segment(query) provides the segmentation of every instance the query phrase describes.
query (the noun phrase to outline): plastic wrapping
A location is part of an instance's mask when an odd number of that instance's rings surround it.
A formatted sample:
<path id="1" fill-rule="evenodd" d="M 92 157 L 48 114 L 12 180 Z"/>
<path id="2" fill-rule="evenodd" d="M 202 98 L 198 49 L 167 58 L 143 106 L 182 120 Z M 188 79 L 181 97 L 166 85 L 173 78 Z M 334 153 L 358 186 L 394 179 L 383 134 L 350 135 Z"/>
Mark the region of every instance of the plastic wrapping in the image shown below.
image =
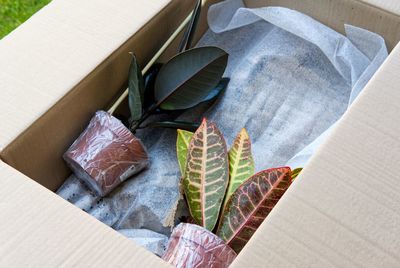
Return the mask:
<path id="1" fill-rule="evenodd" d="M 178 116 L 166 114 L 151 117 L 147 120 L 162 121 L 176 120 L 185 121 L 199 121 L 204 116 L 216 123 L 230 146 L 243 126 L 247 129 L 252 141 L 252 151 L 257 171 L 276 166 L 304 167 L 312 153 L 325 139 L 331 126 L 340 118 L 387 55 L 384 40 L 378 35 L 356 27 L 346 26 L 346 37 L 340 34 L 301 13 L 286 8 L 272 7 L 252 9 L 245 8 L 240 0 L 222 2 L 210 8 L 209 17 L 210 29 L 201 39 L 197 46 L 215 45 L 229 52 L 229 62 L 224 76 L 231 79 L 223 95 L 213 106 L 202 105 L 185 112 Z M 147 229 L 168 235 L 176 222 L 176 216 L 184 215 L 185 204 L 179 201 L 180 196 L 179 187 L 180 173 L 176 155 L 176 131 L 171 129 L 147 129 L 138 130 L 136 136 L 141 139 L 148 149 L 152 167 L 142 172 L 106 197 L 100 200 L 93 198 L 80 182 L 73 178 L 68 179 L 59 190 L 58 194 L 86 211 L 96 218 L 118 230 L 123 229 Z"/>
<path id="2" fill-rule="evenodd" d="M 64 155 L 64 159 L 71 168 L 77 177 L 82 180 L 93 190 L 99 195 L 103 196 L 107 194 L 128 178 L 144 169 L 149 164 L 149 159 L 146 151 L 140 140 L 135 137 L 120 121 L 104 111 L 98 111 L 92 119 L 86 129 L 72 145 Z"/>
<path id="3" fill-rule="evenodd" d="M 220 268 L 227 267 L 232 263 L 236 256 L 236 253 L 221 239 L 209 231 L 197 225 L 191 224 L 183 223 L 180 224 L 174 229 L 169 241 L 167 249 L 163 257 L 165 261 L 177 267 L 187 268 L 194 267 L 198 268 L 202 267 L 209 268 Z"/>
<path id="4" fill-rule="evenodd" d="M 158 256 L 162 256 L 166 249 L 168 241 L 168 237 L 164 235 L 145 229 L 123 229 L 117 231 L 129 239 L 135 242 L 136 244 L 141 246 L 152 252 Z"/>

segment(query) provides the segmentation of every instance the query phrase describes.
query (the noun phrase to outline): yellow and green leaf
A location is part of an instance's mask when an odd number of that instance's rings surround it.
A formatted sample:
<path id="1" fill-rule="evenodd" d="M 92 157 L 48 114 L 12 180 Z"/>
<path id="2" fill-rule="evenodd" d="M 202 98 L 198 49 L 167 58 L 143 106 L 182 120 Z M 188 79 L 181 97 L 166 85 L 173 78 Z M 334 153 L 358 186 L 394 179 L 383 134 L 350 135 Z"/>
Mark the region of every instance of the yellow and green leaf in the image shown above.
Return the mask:
<path id="1" fill-rule="evenodd" d="M 230 176 L 229 183 L 227 191 L 225 198 L 224 207 L 230 197 L 243 182 L 247 179 L 254 174 L 255 168 L 251 150 L 251 142 L 247 131 L 243 128 L 236 138 L 233 145 L 228 154 L 229 158 L 229 166 Z"/>
<path id="2" fill-rule="evenodd" d="M 293 170 L 292 173 L 292 180 L 294 181 L 298 176 L 303 169 L 304 168 L 297 168 Z"/>
<path id="3" fill-rule="evenodd" d="M 229 176 L 229 166 L 227 149 L 225 141 L 220 131 L 215 124 L 204 119 L 201 125 L 194 134 L 190 142 L 187 157 L 187 162 L 183 180 L 183 188 L 188 204 L 190 212 L 196 223 L 211 231 L 213 230 L 217 222 L 220 210 L 228 184 Z"/>
<path id="4" fill-rule="evenodd" d="M 192 138 L 194 133 L 184 130 L 178 129 L 177 132 L 177 140 L 176 144 L 177 150 L 177 156 L 180 169 L 182 176 L 184 176 L 184 173 L 186 168 L 188 149 L 190 141 Z"/>

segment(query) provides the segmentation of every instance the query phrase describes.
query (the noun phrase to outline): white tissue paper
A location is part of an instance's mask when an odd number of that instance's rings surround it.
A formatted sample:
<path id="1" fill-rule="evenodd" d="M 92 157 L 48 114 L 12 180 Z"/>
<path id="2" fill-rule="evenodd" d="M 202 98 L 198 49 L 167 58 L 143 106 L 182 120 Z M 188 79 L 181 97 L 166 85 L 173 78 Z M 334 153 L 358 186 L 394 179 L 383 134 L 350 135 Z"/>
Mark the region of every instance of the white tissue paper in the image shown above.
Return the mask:
<path id="1" fill-rule="evenodd" d="M 197 46 L 215 45 L 224 49 L 231 55 L 225 75 L 231 79 L 228 88 L 216 103 L 211 107 L 200 106 L 181 115 L 176 119 L 183 120 L 201 120 L 202 115 L 216 122 L 230 145 L 241 128 L 245 127 L 251 137 L 253 153 L 257 171 L 268 168 L 289 165 L 293 168 L 305 166 L 308 160 L 323 141 L 387 56 L 387 52 L 384 40 L 378 35 L 350 25 L 345 25 L 346 37 L 309 17 L 293 10 L 279 7 L 269 7 L 253 9 L 245 8 L 242 0 L 227 0 L 212 6 L 209 10 L 208 18 L 210 29 L 201 39 Z M 150 168 L 127 181 L 105 198 L 100 199 L 94 195 L 72 176 L 59 190 L 58 194 L 117 230 L 125 229 L 146 229 L 166 235 L 170 234 L 172 228 L 179 220 L 179 216 L 186 213 L 184 204 L 180 202 L 179 184 L 180 174 L 175 152 L 176 134 L 175 130 L 146 129 L 137 133 L 149 151 L 151 162 Z M 160 246 L 152 251 L 160 255 Z M 141 235 L 137 240 L 143 244 L 144 239 Z M 149 236 L 149 242 L 154 241 L 154 237 Z"/>

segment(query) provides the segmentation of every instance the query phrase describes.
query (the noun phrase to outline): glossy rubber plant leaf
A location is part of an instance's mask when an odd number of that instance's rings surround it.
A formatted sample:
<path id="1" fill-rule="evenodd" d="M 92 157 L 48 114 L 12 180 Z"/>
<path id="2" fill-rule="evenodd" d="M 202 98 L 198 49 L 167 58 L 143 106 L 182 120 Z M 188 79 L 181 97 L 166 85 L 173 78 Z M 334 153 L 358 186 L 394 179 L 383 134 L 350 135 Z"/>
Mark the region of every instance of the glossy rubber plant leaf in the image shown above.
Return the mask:
<path id="1" fill-rule="evenodd" d="M 137 62 L 135 55 L 132 54 L 132 59 L 129 71 L 128 86 L 129 87 L 128 94 L 129 105 L 131 116 L 131 121 L 137 121 L 141 119 L 143 113 L 144 93 L 144 81 L 141 72 L 141 70 Z"/>
<path id="2" fill-rule="evenodd" d="M 177 151 L 177 157 L 180 169 L 183 178 L 186 169 L 187 157 L 189 145 L 194 133 L 189 131 L 178 129 L 177 132 L 177 141 L 176 145 Z"/>
<path id="3" fill-rule="evenodd" d="M 200 124 L 199 123 L 180 121 L 164 121 L 160 122 L 154 122 L 147 124 L 144 128 L 162 128 L 181 129 L 191 131 L 193 132 L 196 131 Z"/>
<path id="4" fill-rule="evenodd" d="M 216 87 L 211 90 L 209 94 L 200 104 L 206 103 L 206 104 L 210 105 L 215 101 L 216 101 L 219 96 L 224 92 L 228 85 L 230 80 L 229 78 L 222 78 L 220 82 L 218 83 Z M 184 112 L 186 110 L 165 110 L 159 109 L 154 112 L 159 114 L 164 113 L 168 113 L 168 114 L 180 112 Z"/>
<path id="5" fill-rule="evenodd" d="M 238 254 L 279 200 L 291 184 L 291 170 L 287 167 L 264 170 L 254 175 L 243 183 L 235 192 L 228 201 L 227 205 L 227 209 L 223 212 L 217 232 L 218 235 L 231 246 Z"/>
<path id="6" fill-rule="evenodd" d="M 196 222 L 200 225 L 211 231 L 213 230 L 216 224 L 227 186 L 229 178 L 229 167 L 226 143 L 221 133 L 215 124 L 204 119 L 201 125 L 194 135 L 190 142 L 189 146 L 187 163 L 185 173 L 183 180 L 183 188 L 188 204 L 190 213 Z"/>
<path id="7" fill-rule="evenodd" d="M 230 176 L 228 188 L 225 197 L 224 208 L 227 202 L 231 196 L 242 183 L 254 174 L 255 167 L 254 162 L 251 151 L 251 142 L 247 131 L 243 128 L 237 136 L 234 142 L 232 147 L 229 151 L 229 168 Z"/>
<path id="8" fill-rule="evenodd" d="M 145 74 L 144 77 L 144 83 L 145 87 L 144 94 L 144 103 L 143 107 L 145 111 L 149 109 L 151 106 L 155 104 L 154 94 L 154 90 L 156 78 L 163 64 L 159 63 L 154 63 L 150 68 Z"/>
<path id="9" fill-rule="evenodd" d="M 193 40 L 194 35 L 195 35 L 201 11 L 202 4 L 202 0 L 197 0 L 197 2 L 192 15 L 191 20 L 186 30 L 183 38 L 180 44 L 179 51 L 180 52 L 182 52 L 190 48 Z"/>
<path id="10" fill-rule="evenodd" d="M 201 47 L 188 50 L 174 57 L 164 65 L 159 72 L 156 80 L 154 93 L 157 106 L 164 110 L 179 110 L 191 108 L 204 101 L 209 94 L 218 84 L 221 79 L 227 65 L 228 55 L 224 50 L 216 47 Z"/>
<path id="11" fill-rule="evenodd" d="M 298 176 L 302 170 L 304 168 L 297 168 L 293 170 L 292 173 L 292 180 L 294 181 Z"/>
<path id="12" fill-rule="evenodd" d="M 203 101 L 203 102 L 215 100 L 226 88 L 228 85 L 230 81 L 230 78 L 222 78 L 215 88 L 212 89 L 208 95 Z"/>

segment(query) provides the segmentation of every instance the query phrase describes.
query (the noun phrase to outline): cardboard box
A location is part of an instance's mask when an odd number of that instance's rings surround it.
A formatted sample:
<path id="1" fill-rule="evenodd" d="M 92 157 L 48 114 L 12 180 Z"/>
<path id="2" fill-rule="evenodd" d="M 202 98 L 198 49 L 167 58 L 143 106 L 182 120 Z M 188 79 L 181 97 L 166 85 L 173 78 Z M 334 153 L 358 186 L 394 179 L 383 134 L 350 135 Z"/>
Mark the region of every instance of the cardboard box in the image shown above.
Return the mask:
<path id="1" fill-rule="evenodd" d="M 135 51 L 141 63 L 146 63 L 189 13 L 195 1 L 179 0 L 59 1 L 55 0 L 26 23 L 0 42 L 0 111 L 0 157 L 6 163 L 0 163 L 0 241 L 0 266 L 9 267 L 39 266 L 43 267 L 66 266 L 98 267 L 133 266 L 146 267 L 166 265 L 160 259 L 136 245 L 51 192 L 58 188 L 70 173 L 60 156 L 87 124 L 94 111 L 108 107 L 126 86 L 129 59 L 126 55 L 128 51 Z M 396 163 L 400 163 L 400 144 L 398 119 L 400 114 L 400 47 L 396 47 L 328 139 L 234 262 L 235 267 L 261 267 L 312 266 L 316 267 L 349 266 L 395 267 L 400 265 L 398 254 L 400 247 L 400 196 L 398 192 Z M 393 0 L 300 0 L 246 0 L 249 7 L 272 5 L 284 6 L 304 12 L 342 33 L 344 22 L 382 34 L 390 50 L 400 41 L 400 2 Z M 199 35 L 206 29 L 204 12 Z"/>

